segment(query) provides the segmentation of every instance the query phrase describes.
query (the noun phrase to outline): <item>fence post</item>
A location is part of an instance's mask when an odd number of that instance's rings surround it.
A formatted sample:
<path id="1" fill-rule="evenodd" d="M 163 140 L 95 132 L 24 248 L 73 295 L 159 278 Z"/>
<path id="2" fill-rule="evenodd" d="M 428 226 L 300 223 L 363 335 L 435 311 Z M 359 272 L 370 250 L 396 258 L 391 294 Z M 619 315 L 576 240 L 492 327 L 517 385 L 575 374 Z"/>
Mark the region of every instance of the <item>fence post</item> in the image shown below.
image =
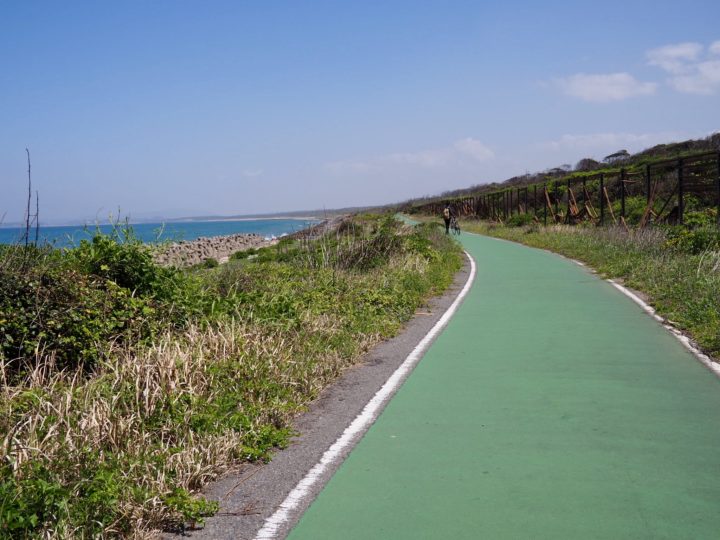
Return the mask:
<path id="1" fill-rule="evenodd" d="M 604 209 L 605 205 L 604 194 L 604 173 L 600 173 L 600 202 L 599 206 L 600 208 L 600 226 L 604 225 Z"/>
<path id="2" fill-rule="evenodd" d="M 623 167 L 621 170 L 621 180 L 620 184 L 621 190 L 621 217 L 625 218 L 625 183 L 626 171 Z"/>
<path id="3" fill-rule="evenodd" d="M 533 209 L 533 216 L 536 216 L 537 214 L 537 184 L 534 184 L 534 190 Z"/>
<path id="4" fill-rule="evenodd" d="M 558 213 L 559 215 L 559 196 L 558 183 L 556 180 L 554 185 L 555 199 L 555 221 L 557 218 Z"/>
<path id="5" fill-rule="evenodd" d="M 684 190 L 683 167 L 683 160 L 679 158 L 678 163 L 678 213 L 679 223 L 682 225 L 684 222 Z"/>
<path id="6" fill-rule="evenodd" d="M 522 211 L 522 202 L 521 204 L 522 198 L 522 193 L 524 193 L 523 189 L 519 188 L 516 188 L 518 189 L 518 202 L 517 200 L 518 206 L 518 214 L 524 213 Z"/>
<path id="7" fill-rule="evenodd" d="M 720 228 L 720 152 L 718 152 L 717 159 L 717 224 Z"/>
<path id="8" fill-rule="evenodd" d="M 566 181 L 566 190 L 567 206 L 566 219 L 568 226 L 570 223 L 570 210 L 571 206 L 570 195 L 570 181 L 568 178 Z"/>
<path id="9" fill-rule="evenodd" d="M 650 167 L 648 163 L 645 168 L 646 191 L 647 196 L 647 200 L 648 204 L 650 202 L 651 194 Z"/>
<path id="10" fill-rule="evenodd" d="M 543 215 L 544 221 L 544 226 L 547 226 L 547 203 L 549 198 L 547 195 L 547 183 L 545 183 L 543 187 L 544 193 L 543 209 L 544 209 Z M 720 197 L 719 195 L 719 199 L 720 201 Z"/>

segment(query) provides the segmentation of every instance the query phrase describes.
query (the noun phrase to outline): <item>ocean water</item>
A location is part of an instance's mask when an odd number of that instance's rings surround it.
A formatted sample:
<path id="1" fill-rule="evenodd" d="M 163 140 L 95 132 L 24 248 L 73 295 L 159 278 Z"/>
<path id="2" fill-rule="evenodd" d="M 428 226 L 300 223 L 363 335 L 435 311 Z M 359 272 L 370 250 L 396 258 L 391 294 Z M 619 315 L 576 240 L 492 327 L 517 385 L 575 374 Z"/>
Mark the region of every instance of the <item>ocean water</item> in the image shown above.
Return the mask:
<path id="1" fill-rule="evenodd" d="M 190 221 L 163 223 L 140 223 L 131 225 L 135 236 L 147 243 L 167 241 L 193 240 L 200 237 L 223 236 L 240 233 L 247 234 L 254 233 L 267 238 L 282 236 L 311 226 L 318 221 L 303 219 L 250 219 L 239 221 Z M 39 235 L 40 243 L 50 243 L 57 247 L 71 247 L 78 244 L 83 239 L 90 239 L 97 227 L 93 225 L 86 228 L 82 226 L 56 226 L 40 227 Z M 0 228 L 0 243 L 15 243 L 22 235 L 25 229 L 17 228 Z M 112 230 L 112 225 L 99 225 L 101 232 L 107 233 Z M 34 228 L 31 232 L 31 241 L 36 237 Z"/>

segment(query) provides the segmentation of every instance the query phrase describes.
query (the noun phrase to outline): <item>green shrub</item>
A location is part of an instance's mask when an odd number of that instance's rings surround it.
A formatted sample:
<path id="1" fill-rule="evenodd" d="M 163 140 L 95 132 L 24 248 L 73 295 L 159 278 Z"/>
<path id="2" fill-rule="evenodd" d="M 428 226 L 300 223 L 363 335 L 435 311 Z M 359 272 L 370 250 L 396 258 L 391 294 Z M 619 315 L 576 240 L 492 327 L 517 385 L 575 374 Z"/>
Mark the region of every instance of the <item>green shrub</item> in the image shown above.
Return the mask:
<path id="1" fill-rule="evenodd" d="M 523 226 L 528 225 L 534 222 L 534 216 L 529 213 L 522 213 L 520 214 L 516 214 L 509 218 L 506 225 L 513 226 Z"/>
<path id="2" fill-rule="evenodd" d="M 97 231 L 91 240 L 82 240 L 77 247 L 67 252 L 67 259 L 77 270 L 112 282 L 132 293 L 161 300 L 172 300 L 181 274 L 177 269 L 162 267 L 153 262 L 151 253 L 143 243 L 133 235 L 131 228 L 127 227 L 119 230 L 115 228 L 108 236 Z"/>
<path id="3" fill-rule="evenodd" d="M 148 324 L 155 312 L 152 303 L 146 299 L 135 297 L 127 290 L 111 282 L 107 283 L 96 276 L 87 275 L 53 258 L 49 257 L 28 267 L 0 265 L 0 351 L 5 359 L 13 361 L 16 371 L 33 365 L 38 355 L 52 354 L 59 368 L 71 368 L 80 365 L 93 366 L 109 341 L 122 337 L 137 336 L 149 328 Z"/>
<path id="4" fill-rule="evenodd" d="M 667 238 L 667 246 L 691 254 L 698 254 L 710 250 L 720 250 L 720 230 L 715 227 L 706 227 L 691 229 L 681 226 L 668 228 Z"/>
<path id="5" fill-rule="evenodd" d="M 684 213 L 683 219 L 685 227 L 692 229 L 710 227 L 717 227 L 717 209 L 713 208 L 708 208 L 698 211 L 688 211 Z"/>
<path id="6" fill-rule="evenodd" d="M 231 260 L 242 260 L 247 258 L 257 253 L 257 249 L 253 248 L 248 248 L 250 249 L 238 251 L 232 254 L 230 257 Z"/>
<path id="7" fill-rule="evenodd" d="M 636 196 L 632 197 L 627 197 L 625 201 L 625 219 L 628 224 L 635 224 L 639 223 L 647 208 L 647 199 L 643 196 Z"/>
<path id="8" fill-rule="evenodd" d="M 13 364 L 16 374 L 33 366 L 38 356 L 53 356 L 59 368 L 93 367 L 111 342 L 135 343 L 152 338 L 157 331 L 173 326 L 181 327 L 189 321 L 212 313 L 215 305 L 205 292 L 200 280 L 188 273 L 155 265 L 147 248 L 128 233 L 123 238 L 116 232 L 110 235 L 97 234 L 89 241 L 82 241 L 78 247 L 66 251 L 20 246 L 2 249 L 0 256 L 0 355 Z"/>

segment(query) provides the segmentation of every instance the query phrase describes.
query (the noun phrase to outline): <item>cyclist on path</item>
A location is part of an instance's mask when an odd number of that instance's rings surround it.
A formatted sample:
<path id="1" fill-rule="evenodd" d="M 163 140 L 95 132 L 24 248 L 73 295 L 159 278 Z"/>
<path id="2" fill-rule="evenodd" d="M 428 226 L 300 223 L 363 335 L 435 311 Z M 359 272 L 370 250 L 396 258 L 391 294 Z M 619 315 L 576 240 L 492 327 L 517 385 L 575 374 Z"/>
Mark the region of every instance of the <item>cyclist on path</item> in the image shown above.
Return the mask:
<path id="1" fill-rule="evenodd" d="M 446 204 L 444 209 L 443 212 L 443 218 L 445 225 L 446 230 L 446 234 L 449 234 L 449 230 L 451 221 L 451 218 L 455 215 L 449 204 Z"/>

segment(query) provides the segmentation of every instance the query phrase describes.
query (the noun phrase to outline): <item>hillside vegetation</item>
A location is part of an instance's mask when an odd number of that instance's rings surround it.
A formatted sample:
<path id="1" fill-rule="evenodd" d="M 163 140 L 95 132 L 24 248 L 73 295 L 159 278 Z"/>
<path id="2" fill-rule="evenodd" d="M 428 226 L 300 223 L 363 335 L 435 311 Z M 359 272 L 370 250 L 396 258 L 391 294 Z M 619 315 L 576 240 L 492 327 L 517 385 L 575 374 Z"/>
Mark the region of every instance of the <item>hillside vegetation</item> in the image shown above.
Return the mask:
<path id="1" fill-rule="evenodd" d="M 3 246 L 0 256 L 0 538 L 141 537 L 158 528 L 179 528 L 215 512 L 218 506 L 196 495 L 200 487 L 241 461 L 269 459 L 273 448 L 286 446 L 292 433 L 291 420 L 325 387 L 375 343 L 396 333 L 428 297 L 447 288 L 461 263 L 460 248 L 431 224 L 409 229 L 390 217 L 366 215 L 345 222 L 340 229 L 318 239 L 284 240 L 275 246 L 237 253 L 227 265 L 212 262 L 187 270 L 159 267 L 130 230 L 120 230 L 65 251 L 29 246 Z"/>
<path id="2" fill-rule="evenodd" d="M 483 194 L 505 189 L 521 187 L 548 182 L 552 182 L 602 173 L 611 173 L 621 167 L 638 169 L 650 164 L 665 160 L 706 152 L 720 152 L 720 133 L 716 133 L 703 139 L 689 140 L 674 143 L 660 144 L 632 155 L 623 149 L 611 154 L 600 161 L 590 158 L 583 158 L 574 166 L 570 164 L 565 164 L 534 173 L 513 177 L 501 182 L 478 184 L 461 189 L 446 191 L 438 195 L 415 198 L 398 205 L 403 211 L 407 211 L 416 206 L 421 206 L 431 201 L 452 199 Z"/>

